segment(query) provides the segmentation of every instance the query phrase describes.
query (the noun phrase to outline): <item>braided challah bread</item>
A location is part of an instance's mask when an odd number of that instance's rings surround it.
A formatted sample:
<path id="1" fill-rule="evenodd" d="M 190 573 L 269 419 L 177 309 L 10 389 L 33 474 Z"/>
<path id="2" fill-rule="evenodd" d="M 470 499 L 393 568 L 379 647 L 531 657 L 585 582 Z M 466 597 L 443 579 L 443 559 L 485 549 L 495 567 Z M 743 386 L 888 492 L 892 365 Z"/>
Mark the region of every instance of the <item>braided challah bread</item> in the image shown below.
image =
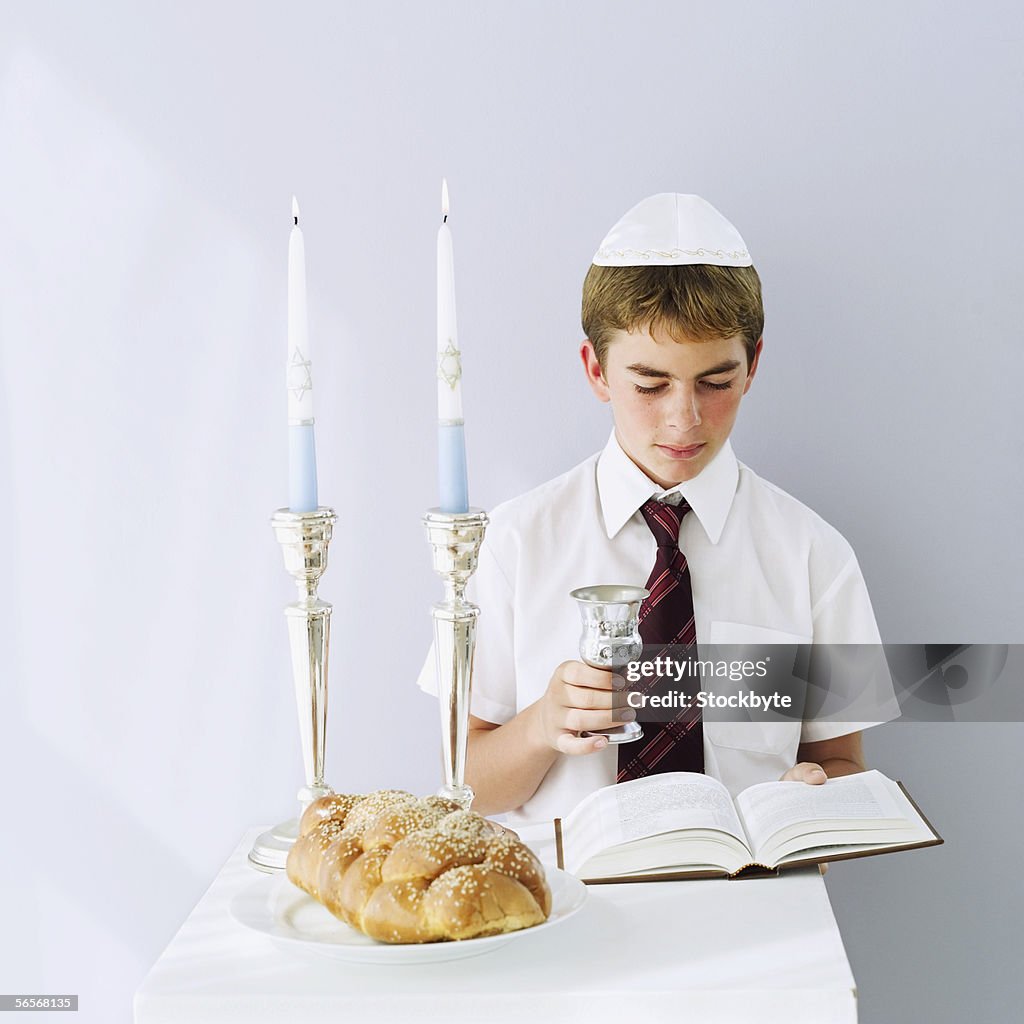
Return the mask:
<path id="1" fill-rule="evenodd" d="M 323 904 L 332 914 L 378 941 L 393 943 L 418 943 L 475 938 L 531 927 L 546 920 L 551 910 L 551 895 L 539 859 L 513 834 L 441 797 L 418 798 L 404 791 L 383 790 L 364 796 L 330 794 L 313 802 L 301 817 L 299 837 L 286 859 L 289 880 Z"/>

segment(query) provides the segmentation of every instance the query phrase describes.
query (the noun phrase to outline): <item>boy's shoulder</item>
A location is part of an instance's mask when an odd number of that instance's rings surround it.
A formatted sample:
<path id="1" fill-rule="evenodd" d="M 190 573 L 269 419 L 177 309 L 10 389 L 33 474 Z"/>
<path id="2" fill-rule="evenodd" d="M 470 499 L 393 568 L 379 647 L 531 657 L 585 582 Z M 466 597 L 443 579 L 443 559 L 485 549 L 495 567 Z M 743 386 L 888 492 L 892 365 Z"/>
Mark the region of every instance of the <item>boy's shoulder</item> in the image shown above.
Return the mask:
<path id="1" fill-rule="evenodd" d="M 489 513 L 492 523 L 504 528 L 528 527 L 540 520 L 545 520 L 562 515 L 573 515 L 581 506 L 586 506 L 592 497 L 596 499 L 596 465 L 601 453 L 596 453 L 564 473 L 542 483 L 519 495 L 500 503 Z"/>
<path id="2" fill-rule="evenodd" d="M 837 556 L 853 556 L 853 549 L 842 533 L 813 509 L 781 487 L 762 477 L 738 459 L 739 479 L 737 494 L 743 513 L 760 520 L 767 529 L 776 530 L 794 540 L 801 540 L 811 548 L 830 550 Z"/>

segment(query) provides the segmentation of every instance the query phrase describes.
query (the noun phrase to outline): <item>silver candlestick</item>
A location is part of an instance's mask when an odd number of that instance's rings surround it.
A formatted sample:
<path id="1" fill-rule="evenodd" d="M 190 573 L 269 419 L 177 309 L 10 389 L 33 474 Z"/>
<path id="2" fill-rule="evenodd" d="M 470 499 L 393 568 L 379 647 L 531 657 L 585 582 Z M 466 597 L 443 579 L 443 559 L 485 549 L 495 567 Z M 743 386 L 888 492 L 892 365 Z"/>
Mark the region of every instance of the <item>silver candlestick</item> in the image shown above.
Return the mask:
<path id="1" fill-rule="evenodd" d="M 435 659 L 441 720 L 445 783 L 438 792 L 468 810 L 474 798 L 473 789 L 465 783 L 465 773 L 476 626 L 479 609 L 464 598 L 466 583 L 477 567 L 479 552 L 488 521 L 486 513 L 478 508 L 464 513 L 447 513 L 435 508 L 425 514 L 423 521 L 432 550 L 434 570 L 444 579 L 445 599 L 432 607 Z"/>
<path id="2" fill-rule="evenodd" d="M 327 567 L 328 549 L 337 517 L 334 509 L 322 507 L 312 512 L 296 513 L 286 509 L 276 510 L 271 521 L 283 552 L 286 570 L 294 577 L 300 600 L 285 607 L 306 783 L 297 793 L 301 813 L 314 799 L 333 792 L 324 782 L 324 768 L 331 605 L 321 600 L 317 592 L 320 580 Z M 267 871 L 283 870 L 288 853 L 297 838 L 299 820 L 296 816 L 258 837 L 249 855 L 250 862 L 257 868 Z"/>
<path id="3" fill-rule="evenodd" d="M 641 604 L 649 595 L 648 589 L 627 585 L 599 585 L 573 590 L 570 595 L 577 601 L 582 621 L 582 629 L 579 647 L 580 656 L 586 664 L 609 671 L 620 670 L 629 662 L 639 658 L 643 649 L 638 623 Z M 602 735 L 607 737 L 609 744 L 631 742 L 642 738 L 643 732 L 638 722 L 632 721 L 616 727 L 581 733 L 581 736 Z"/>

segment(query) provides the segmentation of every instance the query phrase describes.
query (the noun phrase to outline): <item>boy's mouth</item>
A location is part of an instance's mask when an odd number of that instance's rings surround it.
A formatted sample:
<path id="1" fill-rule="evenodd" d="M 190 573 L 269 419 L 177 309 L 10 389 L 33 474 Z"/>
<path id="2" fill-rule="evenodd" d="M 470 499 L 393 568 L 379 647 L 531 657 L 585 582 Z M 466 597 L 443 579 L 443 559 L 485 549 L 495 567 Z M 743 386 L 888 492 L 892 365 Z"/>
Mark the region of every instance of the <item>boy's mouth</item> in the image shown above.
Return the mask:
<path id="1" fill-rule="evenodd" d="M 682 447 L 661 444 L 655 445 L 659 450 L 670 459 L 681 460 L 688 460 L 693 458 L 704 448 L 704 442 L 690 446 Z"/>

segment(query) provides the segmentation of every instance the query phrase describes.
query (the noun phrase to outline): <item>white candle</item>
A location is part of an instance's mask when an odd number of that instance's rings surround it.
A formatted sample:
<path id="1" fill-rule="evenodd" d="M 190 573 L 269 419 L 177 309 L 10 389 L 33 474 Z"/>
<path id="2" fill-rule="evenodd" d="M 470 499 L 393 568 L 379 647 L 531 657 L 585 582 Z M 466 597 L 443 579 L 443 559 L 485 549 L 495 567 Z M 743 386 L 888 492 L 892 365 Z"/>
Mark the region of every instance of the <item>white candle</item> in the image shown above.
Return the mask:
<path id="1" fill-rule="evenodd" d="M 442 220 L 437 239 L 437 292 L 438 416 L 441 422 L 461 422 L 463 418 L 461 391 L 461 361 L 458 344 L 456 313 L 452 234 L 448 225 L 449 205 L 447 182 L 442 180 Z"/>
<path id="2" fill-rule="evenodd" d="M 311 365 L 308 329 L 304 240 L 299 224 L 299 209 L 297 200 L 293 195 L 292 206 L 293 224 L 289 238 L 288 259 L 288 343 L 287 366 L 289 443 L 289 509 L 294 512 L 315 511 L 318 506 Z"/>
<path id="3" fill-rule="evenodd" d="M 437 386 L 438 408 L 438 454 L 440 506 L 443 511 L 461 513 L 468 512 L 468 493 L 461 386 L 461 358 L 457 333 L 452 236 L 448 225 L 449 203 L 447 181 L 442 181 L 442 220 L 437 239 Z"/>

